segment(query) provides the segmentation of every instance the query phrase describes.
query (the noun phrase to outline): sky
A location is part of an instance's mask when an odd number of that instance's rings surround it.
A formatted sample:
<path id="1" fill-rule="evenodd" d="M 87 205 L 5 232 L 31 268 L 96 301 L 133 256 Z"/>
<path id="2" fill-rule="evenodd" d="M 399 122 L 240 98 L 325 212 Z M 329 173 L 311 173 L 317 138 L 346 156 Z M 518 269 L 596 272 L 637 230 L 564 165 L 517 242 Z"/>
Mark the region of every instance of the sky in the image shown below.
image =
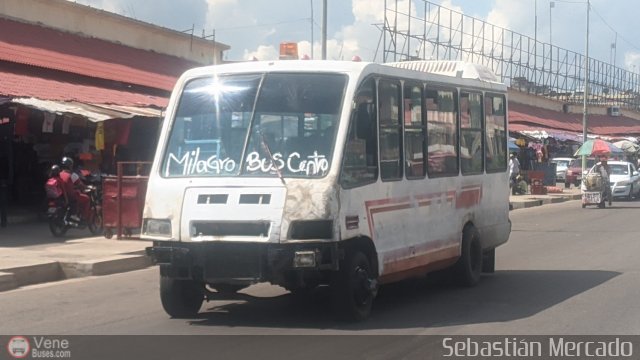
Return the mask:
<path id="1" fill-rule="evenodd" d="M 254 57 L 260 60 L 277 60 L 280 42 L 297 42 L 300 56 L 305 54 L 317 59 L 321 59 L 321 46 L 322 0 L 74 0 L 76 2 L 179 31 L 194 29 L 194 34 L 211 36 L 215 33 L 215 40 L 231 47 L 226 53 L 225 60 L 248 60 Z M 553 45 L 584 54 L 586 41 L 587 0 L 554 0 L 553 9 L 549 0 L 431 0 L 431 2 L 486 21 L 495 25 L 548 42 L 551 35 Z M 376 24 L 383 24 L 385 0 L 327 0 L 327 59 L 351 59 L 355 54 L 365 61 L 381 61 L 380 29 Z M 615 63 L 618 67 L 633 71 L 640 71 L 640 29 L 636 15 L 640 7 L 638 0 L 591 0 L 589 47 L 589 56 L 602 61 Z M 400 9 L 420 7 L 424 0 L 398 0 Z M 396 1 L 387 0 L 388 6 Z M 615 53 L 611 48 L 615 42 Z"/>

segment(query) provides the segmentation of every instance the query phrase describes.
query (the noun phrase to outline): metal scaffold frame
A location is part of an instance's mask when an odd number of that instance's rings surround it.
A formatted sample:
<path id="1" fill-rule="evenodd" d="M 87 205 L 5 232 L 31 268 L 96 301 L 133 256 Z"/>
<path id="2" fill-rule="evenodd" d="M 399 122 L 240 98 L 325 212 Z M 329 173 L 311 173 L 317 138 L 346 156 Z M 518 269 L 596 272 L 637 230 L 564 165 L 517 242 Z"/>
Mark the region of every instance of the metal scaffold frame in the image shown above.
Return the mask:
<path id="1" fill-rule="evenodd" d="M 585 56 L 579 53 L 536 40 L 527 36 L 424 0 L 403 1 L 399 0 L 384 0 L 384 22 L 382 26 L 383 62 L 391 62 L 417 60 L 453 60 L 474 62 L 489 66 L 502 81 L 513 89 L 554 99 L 569 104 L 581 104 L 584 100 Z M 614 106 L 640 111 L 640 86 L 639 75 L 597 59 L 589 58 L 589 81 L 587 102 L 592 105 Z"/>

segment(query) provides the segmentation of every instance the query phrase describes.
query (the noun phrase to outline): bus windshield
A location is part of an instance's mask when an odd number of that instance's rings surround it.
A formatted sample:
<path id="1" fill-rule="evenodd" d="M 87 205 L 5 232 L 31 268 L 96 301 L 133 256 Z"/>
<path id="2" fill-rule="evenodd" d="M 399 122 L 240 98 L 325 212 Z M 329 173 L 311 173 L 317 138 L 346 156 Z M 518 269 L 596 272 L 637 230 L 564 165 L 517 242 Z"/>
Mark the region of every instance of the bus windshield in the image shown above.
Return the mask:
<path id="1" fill-rule="evenodd" d="M 234 176 L 271 177 L 275 176 L 319 178 L 325 176 L 329 171 L 347 79 L 346 75 L 336 74 L 289 73 L 268 73 L 264 74 L 239 74 L 205 77 L 192 80 L 187 83 L 180 97 L 162 162 L 161 174 L 165 177 L 201 176 L 205 177 Z"/>

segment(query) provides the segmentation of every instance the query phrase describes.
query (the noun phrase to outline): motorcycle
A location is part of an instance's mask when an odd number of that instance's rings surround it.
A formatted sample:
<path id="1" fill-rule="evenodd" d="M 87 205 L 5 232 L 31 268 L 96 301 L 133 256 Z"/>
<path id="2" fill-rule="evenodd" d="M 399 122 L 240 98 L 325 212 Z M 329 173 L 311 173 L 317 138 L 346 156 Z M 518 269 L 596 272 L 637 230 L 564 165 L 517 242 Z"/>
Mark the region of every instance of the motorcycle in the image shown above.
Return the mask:
<path id="1" fill-rule="evenodd" d="M 69 229 L 83 229 L 88 228 L 93 235 L 97 235 L 102 233 L 102 211 L 97 187 L 89 185 L 82 191 L 90 197 L 90 214 L 89 219 L 83 219 L 73 214 L 71 206 L 65 203 L 65 199 L 61 192 L 54 189 L 54 181 L 50 179 L 47 183 L 47 191 L 48 203 L 47 216 L 51 233 L 56 237 L 63 237 Z"/>

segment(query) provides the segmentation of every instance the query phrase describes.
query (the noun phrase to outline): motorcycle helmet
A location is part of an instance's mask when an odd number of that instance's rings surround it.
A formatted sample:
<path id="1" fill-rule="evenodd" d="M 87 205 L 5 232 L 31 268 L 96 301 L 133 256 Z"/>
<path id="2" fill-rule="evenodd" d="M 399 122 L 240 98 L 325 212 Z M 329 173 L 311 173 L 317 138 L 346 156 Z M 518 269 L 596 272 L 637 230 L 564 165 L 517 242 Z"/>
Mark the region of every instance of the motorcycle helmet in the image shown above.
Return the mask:
<path id="1" fill-rule="evenodd" d="M 61 167 L 68 170 L 72 170 L 73 168 L 74 163 L 72 159 L 69 157 L 63 157 L 61 163 Z"/>
<path id="2" fill-rule="evenodd" d="M 61 170 L 60 166 L 56 165 L 53 165 L 50 170 L 50 173 L 52 177 L 59 176 Z"/>

